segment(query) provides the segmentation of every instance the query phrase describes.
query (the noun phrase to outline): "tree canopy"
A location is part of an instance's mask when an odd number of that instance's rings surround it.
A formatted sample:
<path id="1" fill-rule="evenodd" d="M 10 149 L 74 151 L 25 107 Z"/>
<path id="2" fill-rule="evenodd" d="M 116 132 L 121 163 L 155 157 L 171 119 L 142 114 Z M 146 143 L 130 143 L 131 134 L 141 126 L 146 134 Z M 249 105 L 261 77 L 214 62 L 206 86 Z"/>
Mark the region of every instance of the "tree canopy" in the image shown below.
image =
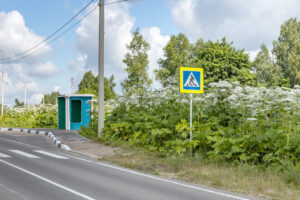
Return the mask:
<path id="1" fill-rule="evenodd" d="M 44 96 L 45 104 L 50 104 L 55 105 L 56 103 L 56 99 L 58 95 L 59 97 L 60 93 L 58 92 L 53 92 L 50 94 L 45 94 Z"/>
<path id="2" fill-rule="evenodd" d="M 281 27 L 280 34 L 277 41 L 273 41 L 273 51 L 272 51 L 276 58 L 276 64 L 280 67 L 285 78 L 289 79 L 290 85 L 292 87 L 297 84 L 300 85 L 300 22 L 295 18 L 291 18 L 285 22 Z"/>
<path id="3" fill-rule="evenodd" d="M 123 60 L 123 61 L 127 66 L 125 70 L 128 74 L 127 78 L 121 83 L 122 88 L 124 93 L 129 94 L 137 93 L 141 95 L 142 95 L 147 91 L 150 86 L 152 82 L 149 78 L 147 72 L 149 62 L 148 60 L 148 56 L 147 52 L 148 52 L 150 48 L 149 44 L 148 44 L 140 33 L 138 29 L 133 33 L 133 38 L 131 42 L 127 46 L 128 52 Z"/>
<path id="4" fill-rule="evenodd" d="M 255 74 L 251 73 L 251 63 L 247 54 L 242 50 L 238 50 L 229 43 L 228 43 L 224 37 L 221 42 L 217 41 L 217 42 L 210 41 L 204 42 L 201 38 L 194 44 L 190 44 L 189 39 L 183 34 L 181 33 L 177 36 L 171 36 L 170 40 L 163 50 L 164 50 L 164 58 L 158 60 L 159 69 L 155 71 L 156 77 L 164 87 L 168 85 L 179 85 L 179 67 L 201 67 L 204 69 L 205 83 L 214 82 L 221 80 L 238 81 L 243 84 L 255 85 Z"/>
<path id="5" fill-rule="evenodd" d="M 93 71 L 87 71 L 84 75 L 78 86 L 78 90 L 77 93 L 80 94 L 93 94 L 96 96 L 98 96 L 98 76 L 93 76 L 95 75 L 91 72 Z M 112 74 L 111 77 L 109 79 L 105 77 L 104 78 L 104 100 L 107 100 L 112 99 L 116 97 L 116 93 L 114 92 L 114 88 L 116 85 L 116 83 L 114 81 L 114 77 Z"/>
<path id="6" fill-rule="evenodd" d="M 201 39 L 197 41 L 195 45 L 193 45 L 193 57 L 192 66 L 197 67 L 201 67 L 204 69 L 205 83 L 216 82 L 222 80 L 233 81 L 237 81 L 241 84 L 246 85 L 255 85 L 255 74 L 251 73 L 251 63 L 248 54 L 244 53 L 244 50 L 238 50 L 231 45 L 234 43 L 228 43 L 224 37 L 221 41 L 215 41 L 217 42 L 209 41 L 205 42 Z"/>
<path id="7" fill-rule="evenodd" d="M 19 107 L 24 106 L 24 102 L 19 101 L 19 99 L 17 98 L 15 98 L 15 107 Z M 0 103 L 0 105 L 1 105 L 1 104 Z"/>
<path id="8" fill-rule="evenodd" d="M 164 48 L 163 50 L 164 52 L 164 58 L 158 59 L 159 69 L 155 70 L 156 78 L 161 84 L 165 87 L 169 85 L 179 85 L 179 69 L 181 66 L 184 67 L 188 67 L 190 63 L 191 59 L 191 51 L 192 47 L 187 37 L 182 33 L 181 33 L 176 36 L 171 36 L 170 40 Z"/>

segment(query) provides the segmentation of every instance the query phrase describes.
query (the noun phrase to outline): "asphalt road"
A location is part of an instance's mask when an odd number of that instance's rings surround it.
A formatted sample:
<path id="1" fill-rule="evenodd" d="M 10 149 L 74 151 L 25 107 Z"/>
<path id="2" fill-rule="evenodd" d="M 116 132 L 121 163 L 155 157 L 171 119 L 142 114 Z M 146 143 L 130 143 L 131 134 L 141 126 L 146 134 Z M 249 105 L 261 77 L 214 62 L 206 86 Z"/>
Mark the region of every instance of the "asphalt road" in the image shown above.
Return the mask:
<path id="1" fill-rule="evenodd" d="M 187 200 L 238 200 L 255 199 L 202 186 L 189 184 L 182 182 L 145 174 L 113 165 L 108 163 L 96 161 L 90 158 L 72 154 L 58 149 L 46 141 L 47 139 L 40 136 L 35 136 L 24 141 L 16 136 L 9 136 L 0 132 L 0 199 L 3 200 L 68 200 L 85 199 L 90 200 L 94 199 L 121 200 Z"/>

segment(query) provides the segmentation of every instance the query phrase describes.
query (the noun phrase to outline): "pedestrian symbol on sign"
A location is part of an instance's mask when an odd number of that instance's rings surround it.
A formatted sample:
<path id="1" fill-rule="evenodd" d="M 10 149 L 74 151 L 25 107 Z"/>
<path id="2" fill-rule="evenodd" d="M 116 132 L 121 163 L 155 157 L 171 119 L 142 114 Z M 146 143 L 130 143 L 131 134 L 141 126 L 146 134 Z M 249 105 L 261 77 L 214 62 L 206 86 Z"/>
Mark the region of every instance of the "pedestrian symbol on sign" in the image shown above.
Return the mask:
<path id="1" fill-rule="evenodd" d="M 203 93 L 203 69 L 201 68 L 196 68 L 180 67 L 180 92 L 185 93 Z"/>
<path id="2" fill-rule="evenodd" d="M 184 85 L 186 87 L 199 87 L 199 85 L 192 71 L 189 76 Z"/>

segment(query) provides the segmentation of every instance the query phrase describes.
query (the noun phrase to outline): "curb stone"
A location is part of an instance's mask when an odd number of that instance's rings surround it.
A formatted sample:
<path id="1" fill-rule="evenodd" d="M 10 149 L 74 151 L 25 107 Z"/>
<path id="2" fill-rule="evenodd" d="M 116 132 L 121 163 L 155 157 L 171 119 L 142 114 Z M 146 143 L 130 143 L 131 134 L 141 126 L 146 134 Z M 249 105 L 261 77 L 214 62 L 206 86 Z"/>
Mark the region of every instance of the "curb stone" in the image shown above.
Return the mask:
<path id="1" fill-rule="evenodd" d="M 0 126 L 0 131 L 14 131 L 30 133 L 35 134 L 44 135 L 48 136 L 57 147 L 68 151 L 72 149 L 69 146 L 62 143 L 58 140 L 52 132 L 36 130 L 34 129 L 30 129 L 14 128 L 1 128 Z"/>

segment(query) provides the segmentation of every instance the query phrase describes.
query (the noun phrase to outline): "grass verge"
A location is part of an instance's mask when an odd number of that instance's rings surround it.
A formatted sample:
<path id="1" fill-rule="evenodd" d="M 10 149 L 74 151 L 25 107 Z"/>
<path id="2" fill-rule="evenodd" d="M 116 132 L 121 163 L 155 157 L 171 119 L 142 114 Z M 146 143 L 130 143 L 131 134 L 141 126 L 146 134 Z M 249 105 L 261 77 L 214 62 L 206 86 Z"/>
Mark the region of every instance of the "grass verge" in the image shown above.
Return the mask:
<path id="1" fill-rule="evenodd" d="M 245 164 L 231 164 L 224 162 L 210 161 L 204 158 L 200 155 L 195 155 L 195 158 L 185 157 L 178 158 L 172 157 L 160 157 L 154 153 L 149 152 L 144 149 L 122 143 L 118 144 L 111 144 L 120 148 L 113 156 L 104 156 L 101 160 L 109 161 L 121 166 L 152 174 L 181 180 L 192 183 L 200 184 L 244 194 L 260 198 L 284 200 L 299 200 L 300 194 L 300 185 L 293 182 L 288 181 L 287 176 L 296 176 L 300 177 L 299 171 L 286 174 L 282 174 L 262 167 Z"/>

